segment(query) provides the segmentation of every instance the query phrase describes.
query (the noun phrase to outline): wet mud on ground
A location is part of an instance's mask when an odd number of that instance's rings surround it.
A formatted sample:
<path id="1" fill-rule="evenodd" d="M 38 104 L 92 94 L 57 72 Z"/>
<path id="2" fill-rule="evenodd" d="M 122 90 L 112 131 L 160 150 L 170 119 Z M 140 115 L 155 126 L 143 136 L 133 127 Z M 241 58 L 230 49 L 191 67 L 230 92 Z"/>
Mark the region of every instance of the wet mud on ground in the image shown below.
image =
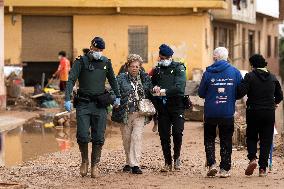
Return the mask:
<path id="1" fill-rule="evenodd" d="M 83 179 L 79 174 L 80 154 L 75 139 L 75 128 L 44 128 L 37 126 L 23 126 L 20 131 L 14 131 L 16 136 L 21 133 L 20 139 L 17 139 L 22 151 L 22 157 L 18 162 L 23 162 L 25 163 L 0 168 L 0 183 L 16 183 L 21 184 L 20 188 L 28 187 L 31 188 L 194 188 L 231 188 L 261 188 L 284 189 L 284 160 L 280 150 L 275 152 L 272 172 L 265 178 L 258 177 L 258 170 L 252 177 L 245 177 L 244 172 L 248 162 L 245 150 L 238 151 L 234 149 L 233 154 L 232 177 L 227 179 L 215 178 L 206 178 L 205 157 L 203 142 L 203 130 L 202 123 L 198 122 L 187 122 L 185 126 L 183 147 L 182 150 L 182 169 L 180 172 L 160 173 L 160 168 L 163 163 L 162 155 L 159 138 L 157 134 L 152 132 L 152 124 L 145 127 L 142 158 L 141 162 L 143 169 L 143 175 L 133 175 L 129 173 L 122 173 L 122 169 L 125 159 L 119 127 L 108 126 L 107 136 L 102 155 L 100 166 L 101 176 L 96 179 L 91 179 L 89 175 Z M 219 161 L 219 146 L 216 150 L 217 161 Z M 21 156 L 16 153 L 13 158 Z M 33 149 L 41 149 L 42 151 L 37 150 L 33 151 Z M 18 148 L 14 151 L 21 151 Z"/>

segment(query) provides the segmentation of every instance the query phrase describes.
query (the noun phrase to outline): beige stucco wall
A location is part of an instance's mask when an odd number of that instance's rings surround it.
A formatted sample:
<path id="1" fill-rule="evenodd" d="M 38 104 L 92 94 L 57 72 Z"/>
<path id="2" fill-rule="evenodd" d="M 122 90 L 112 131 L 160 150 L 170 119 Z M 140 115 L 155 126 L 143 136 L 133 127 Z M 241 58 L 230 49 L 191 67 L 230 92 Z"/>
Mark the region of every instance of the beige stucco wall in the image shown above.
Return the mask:
<path id="1" fill-rule="evenodd" d="M 204 47 L 202 49 L 203 52 L 202 53 L 203 58 L 202 63 L 202 69 L 205 70 L 207 66 L 211 65 L 213 62 L 214 39 L 213 28 L 213 24 L 211 21 L 210 16 L 208 13 L 206 16 L 205 14 L 203 18 L 204 20 L 203 33 L 201 37 L 204 37 L 202 38 L 201 39 L 201 45 L 203 42 Z"/>
<path id="2" fill-rule="evenodd" d="M 0 110 L 6 108 L 6 88 L 4 84 L 4 41 L 4 28 L 3 30 L 4 24 L 4 12 L 3 1 L 0 1 Z M 1 165 L 1 161 L 0 163 Z"/>
<path id="3" fill-rule="evenodd" d="M 4 32 L 5 36 L 4 41 L 5 54 L 4 61 L 5 59 L 5 64 L 21 64 L 21 56 L 22 38 L 22 20 L 21 15 L 16 14 L 14 18 L 15 20 L 14 25 L 12 22 L 12 15 L 10 14 L 5 14 L 4 19 Z"/>
<path id="4" fill-rule="evenodd" d="M 210 24 L 209 17 L 206 13 L 193 16 L 124 16 L 120 15 L 104 16 L 74 16 L 73 21 L 73 25 L 74 57 L 80 55 L 82 48 L 89 47 L 91 39 L 95 36 L 100 36 L 104 38 L 106 42 L 106 46 L 105 55 L 112 59 L 115 71 L 117 72 L 120 67 L 125 61 L 128 54 L 128 26 L 135 25 L 148 25 L 148 58 L 149 62 L 143 66 L 148 70 L 153 66 L 157 59 L 158 55 L 158 48 L 160 44 L 165 43 L 169 44 L 175 50 L 175 57 L 184 58 L 187 64 L 188 70 L 195 68 L 201 68 L 208 65 L 207 51 L 204 40 L 205 38 L 205 27 L 208 27 L 208 34 L 211 28 Z M 209 43 L 210 45 L 210 35 L 208 35 Z"/>

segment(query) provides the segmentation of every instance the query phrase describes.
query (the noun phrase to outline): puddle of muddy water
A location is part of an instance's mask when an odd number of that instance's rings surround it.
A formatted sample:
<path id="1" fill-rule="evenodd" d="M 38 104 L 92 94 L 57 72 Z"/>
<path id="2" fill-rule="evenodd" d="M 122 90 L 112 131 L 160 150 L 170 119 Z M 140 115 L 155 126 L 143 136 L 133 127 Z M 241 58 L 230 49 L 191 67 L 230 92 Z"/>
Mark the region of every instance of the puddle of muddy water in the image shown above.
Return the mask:
<path id="1" fill-rule="evenodd" d="M 7 132 L 0 133 L 0 166 L 4 165 L 8 167 L 22 163 L 36 158 L 39 156 L 50 153 L 60 151 L 64 151 L 70 149 L 76 142 L 76 126 L 64 127 L 60 126 L 54 127 L 47 127 L 52 121 L 52 116 L 47 116 L 41 116 L 40 119 L 28 121 L 27 123 L 22 126 Z M 108 125 L 106 132 L 106 138 L 111 138 L 118 134 L 118 129 Z"/>
<path id="2" fill-rule="evenodd" d="M 47 123 L 40 120 L 36 120 L 22 126 L 7 132 L 1 133 L 1 147 L 0 160 L 2 158 L 2 165 L 8 166 L 12 166 L 26 161 L 31 160 L 41 155 L 49 153 L 58 151 L 62 151 L 70 149 L 74 145 L 76 134 L 76 127 L 58 127 L 46 128 L 45 125 Z"/>

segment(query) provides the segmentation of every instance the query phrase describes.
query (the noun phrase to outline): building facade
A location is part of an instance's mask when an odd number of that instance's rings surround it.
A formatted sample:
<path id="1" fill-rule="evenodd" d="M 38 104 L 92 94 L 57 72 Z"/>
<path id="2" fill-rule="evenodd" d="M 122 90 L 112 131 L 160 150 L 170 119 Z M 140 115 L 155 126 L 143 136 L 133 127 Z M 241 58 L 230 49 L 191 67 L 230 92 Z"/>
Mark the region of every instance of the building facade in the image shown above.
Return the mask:
<path id="1" fill-rule="evenodd" d="M 106 49 L 104 53 L 112 60 L 116 73 L 125 61 L 128 53 L 136 53 L 141 55 L 145 62 L 144 67 L 148 70 L 155 65 L 158 55 L 158 48 L 160 44 L 166 43 L 172 46 L 175 52 L 175 58 L 181 59 L 186 63 L 189 76 L 193 68 L 204 68 L 211 63 L 212 59 L 210 55 L 213 49 L 212 40 L 210 35 L 212 31 L 211 17 L 209 13 L 210 9 L 223 9 L 227 7 L 227 2 L 223 0 L 180 0 L 176 1 L 172 0 L 55 0 L 51 1 L 23 0 L 5 0 L 5 65 L 13 64 L 24 65 L 24 78 L 27 84 L 34 84 L 36 79 L 40 79 L 42 71 L 49 75 L 57 68 L 57 55 L 58 51 L 63 50 L 67 51 L 68 56 L 73 59 L 82 54 L 82 49 L 90 46 L 91 39 L 95 36 L 100 36 L 104 38 L 106 42 Z"/>
<path id="2" fill-rule="evenodd" d="M 145 62 L 144 67 L 148 70 L 155 65 L 158 55 L 158 48 L 161 43 L 167 43 L 175 50 L 174 58 L 183 60 L 187 66 L 187 72 L 190 79 L 192 70 L 196 68 L 204 68 L 212 63 L 212 49 L 218 46 L 224 46 L 229 49 L 231 62 L 240 69 L 250 70 L 248 59 L 253 53 L 261 53 L 267 58 L 270 70 L 278 76 L 279 71 L 278 56 L 278 25 L 284 11 L 283 6 L 283 0 L 267 0 L 242 0 L 238 1 L 230 0 L 109 0 L 55 0 L 51 1 L 25 0 L 5 0 L 5 65 L 23 65 L 25 84 L 32 85 L 40 81 L 43 71 L 49 77 L 56 69 L 58 64 L 57 55 L 58 51 L 65 50 L 70 58 L 73 59 L 82 54 L 82 49 L 89 47 L 91 39 L 95 36 L 102 36 L 106 42 L 105 55 L 112 59 L 116 73 L 124 63 L 129 53 L 136 53 L 141 55 Z"/>
<path id="3" fill-rule="evenodd" d="M 271 0 L 267 1 L 263 0 L 243 0 L 237 1 L 229 0 L 228 9 L 224 10 L 216 10 L 212 11 L 213 18 L 213 26 L 214 46 L 223 45 L 229 48 L 231 61 L 238 69 L 249 70 L 250 68 L 248 59 L 252 55 L 256 53 L 262 54 L 268 62 L 268 67 L 270 71 L 279 76 L 279 57 L 278 53 L 279 45 L 279 31 L 278 27 L 281 20 L 281 16 L 284 11 L 280 6 L 281 1 L 277 0 Z M 239 2 L 238 4 L 234 2 Z"/>
<path id="4" fill-rule="evenodd" d="M 6 108 L 6 94 L 4 82 L 4 1 L 2 0 L 0 0 L 0 110 Z"/>

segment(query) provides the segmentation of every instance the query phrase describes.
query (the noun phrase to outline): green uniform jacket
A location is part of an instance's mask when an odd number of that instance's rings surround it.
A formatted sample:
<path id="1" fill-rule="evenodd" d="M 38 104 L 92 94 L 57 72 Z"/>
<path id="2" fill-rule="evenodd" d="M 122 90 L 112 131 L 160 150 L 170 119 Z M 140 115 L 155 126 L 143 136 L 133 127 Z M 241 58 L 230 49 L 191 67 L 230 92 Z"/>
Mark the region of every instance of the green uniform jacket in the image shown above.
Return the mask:
<path id="1" fill-rule="evenodd" d="M 105 90 L 105 83 L 107 78 L 110 85 L 116 96 L 116 97 L 120 97 L 120 94 L 117 82 L 112 66 L 111 61 L 106 57 L 102 56 L 99 60 L 95 60 L 90 54 L 84 55 L 86 56 L 81 56 L 75 60 L 71 70 L 69 76 L 67 83 L 65 94 L 65 101 L 70 101 L 72 90 L 78 78 L 79 84 L 79 92 L 90 96 L 95 95 L 103 94 Z M 91 102 L 88 106 L 93 106 Z M 88 109 L 88 107 L 84 107 L 86 108 Z"/>
<path id="2" fill-rule="evenodd" d="M 162 90 L 163 89 L 166 89 L 166 96 L 169 97 L 180 96 L 184 96 L 186 83 L 186 69 L 184 65 L 180 63 L 176 62 L 172 62 L 169 66 L 165 67 L 166 66 L 157 66 L 154 71 L 154 73 L 152 77 L 152 80 L 153 86 L 160 86 Z"/>

